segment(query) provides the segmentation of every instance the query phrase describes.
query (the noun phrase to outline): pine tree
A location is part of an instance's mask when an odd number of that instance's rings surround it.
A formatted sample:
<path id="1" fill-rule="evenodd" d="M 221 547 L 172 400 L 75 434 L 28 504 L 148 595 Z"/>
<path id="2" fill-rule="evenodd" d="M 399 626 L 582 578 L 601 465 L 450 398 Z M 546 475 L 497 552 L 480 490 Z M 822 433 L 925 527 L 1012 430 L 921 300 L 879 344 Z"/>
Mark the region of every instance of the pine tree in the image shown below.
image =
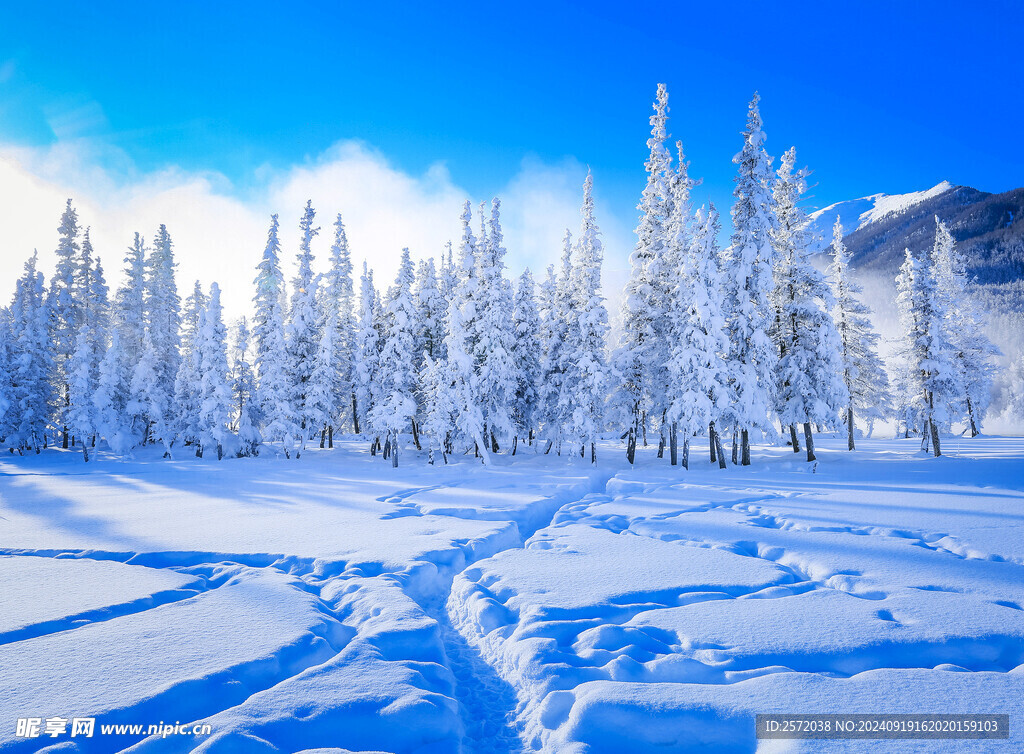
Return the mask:
<path id="1" fill-rule="evenodd" d="M 539 331 L 540 351 L 540 377 L 538 381 L 538 397 L 534 423 L 540 428 L 539 436 L 546 442 L 545 454 L 549 452 L 559 440 L 561 423 L 559 419 L 559 402 L 561 391 L 562 374 L 561 370 L 566 320 L 561 308 L 561 299 L 558 294 L 559 279 L 553 265 L 548 265 L 545 279 L 538 288 L 537 302 L 540 319 Z M 564 246 L 571 256 L 571 243 L 568 230 Z M 563 252 L 563 261 L 567 258 Z"/>
<path id="2" fill-rule="evenodd" d="M 181 303 L 175 280 L 175 271 L 177 264 L 174 259 L 172 240 L 165 225 L 161 224 L 155 237 L 152 250 L 146 262 L 146 274 L 144 294 L 147 317 L 146 321 L 158 360 L 154 367 L 157 378 L 156 389 L 162 392 L 164 410 L 170 410 L 175 378 L 180 364 L 180 315 Z M 168 430 L 174 425 L 169 416 L 163 416 L 158 426 Z M 167 444 L 174 438 L 162 438 Z"/>
<path id="3" fill-rule="evenodd" d="M 165 457 L 169 457 L 171 450 L 171 432 L 164 422 L 167 415 L 166 395 L 159 385 L 159 356 L 147 326 L 144 332 L 142 354 L 134 368 L 129 390 L 130 399 L 126 409 L 130 416 L 143 418 L 143 436 L 161 439 L 165 448 Z"/>
<path id="4" fill-rule="evenodd" d="M 969 288 L 965 261 L 947 227 L 936 217 L 935 263 L 938 292 L 946 312 L 947 322 L 946 329 L 950 334 L 963 392 L 963 413 L 969 425 L 972 438 L 980 433 L 979 426 L 989 406 L 991 387 L 995 370 L 990 358 L 1001 353 L 984 332 L 985 318 Z"/>
<path id="5" fill-rule="evenodd" d="M 201 400 L 199 413 L 200 443 L 203 448 L 216 447 L 218 460 L 222 459 L 226 448 L 233 437 L 230 430 L 232 407 L 232 397 L 228 379 L 229 371 L 227 355 L 227 329 L 223 321 L 223 316 L 218 283 L 212 283 L 207 305 L 200 318 L 200 329 L 198 341 L 200 357 L 200 394 Z"/>
<path id="6" fill-rule="evenodd" d="M 82 322 L 81 306 L 74 295 L 81 286 L 81 267 L 78 218 L 69 198 L 58 229 L 59 239 L 55 254 L 57 258 L 55 272 L 49 288 L 50 340 L 53 357 L 52 382 L 53 409 L 56 425 L 62 429 L 62 445 L 67 449 L 69 438 L 67 423 L 67 413 L 70 406 L 70 362 L 76 347 L 78 331 Z"/>
<path id="7" fill-rule="evenodd" d="M 541 328 L 533 278 L 530 270 L 526 269 L 519 278 L 513 305 L 512 325 L 514 334 L 512 359 L 516 369 L 516 390 L 512 410 L 512 417 L 516 432 L 515 444 L 520 437 L 532 445 L 538 412 L 539 390 L 542 356 L 540 334 Z"/>
<path id="8" fill-rule="evenodd" d="M 479 274 L 477 241 L 470 226 L 471 216 L 470 205 L 467 200 L 461 217 L 463 229 L 455 288 L 450 299 L 448 314 L 448 330 L 445 346 L 452 384 L 451 400 L 455 407 L 452 434 L 453 442 L 463 443 L 473 448 L 486 465 L 490 463 L 490 446 L 484 439 L 484 417 L 479 396 L 478 364 L 475 356 L 478 352 L 478 338 L 480 329 L 482 285 Z"/>
<path id="9" fill-rule="evenodd" d="M 413 366 L 413 359 L 417 326 L 416 307 L 412 293 L 414 274 L 408 247 L 402 250 L 401 262 L 394 286 L 389 292 L 386 315 L 387 327 L 380 359 L 378 376 L 381 400 L 376 404 L 370 414 L 370 424 L 376 434 L 385 436 L 384 457 L 391 460 L 393 466 L 397 467 L 401 432 L 408 426 L 416 411 L 414 396 L 417 376 Z"/>
<path id="10" fill-rule="evenodd" d="M 0 441 L 10 442 L 9 447 L 13 452 L 14 446 L 12 441 L 18 421 L 16 407 L 15 388 L 11 369 L 13 357 L 14 338 L 9 309 L 0 309 Z"/>
<path id="11" fill-rule="evenodd" d="M 333 424 L 339 413 L 338 367 L 335 346 L 338 335 L 337 328 L 338 313 L 333 307 L 324 308 L 328 300 L 321 296 L 321 308 L 319 324 L 319 339 L 312 370 L 307 385 L 306 412 L 311 429 L 320 428 L 320 447 L 324 448 L 330 433 L 330 447 L 333 448 Z"/>
<path id="12" fill-rule="evenodd" d="M 50 336 L 52 319 L 49 308 L 53 298 L 46 295 L 43 274 L 37 270 L 38 254 L 34 252 L 24 266 L 25 272 L 16 284 L 16 293 L 10 309 L 10 317 L 15 338 L 12 344 L 10 371 L 13 378 L 16 422 L 8 442 L 19 450 L 34 449 L 38 454 L 46 442 L 46 429 L 50 414 L 53 392 L 53 383 L 50 378 L 53 362 Z"/>
<path id="13" fill-rule="evenodd" d="M 68 365 L 69 393 L 69 405 L 67 413 L 67 425 L 72 435 L 78 438 L 82 448 L 84 461 L 89 462 L 89 438 L 95 432 L 94 411 L 92 399 L 95 392 L 96 382 L 93 364 L 93 351 L 89 326 L 86 324 L 81 327 L 76 338 L 76 348 Z"/>
<path id="14" fill-rule="evenodd" d="M 663 405 L 661 390 L 666 385 L 667 341 L 663 331 L 667 325 L 665 279 L 662 260 L 671 188 L 671 155 L 665 145 L 667 137 L 668 94 L 664 84 L 659 84 L 651 123 L 650 156 L 645 165 L 648 177 L 638 208 L 642 214 L 636 232 L 638 240 L 630 259 L 631 271 L 625 292 L 622 314 L 623 330 L 613 361 L 620 382 L 613 397 L 618 415 L 627 421 L 627 459 L 633 464 L 638 440 L 642 435 L 646 443 L 647 419 L 660 416 Z"/>
<path id="15" fill-rule="evenodd" d="M 579 446 L 583 455 L 588 450 L 592 462 L 596 462 L 596 442 L 603 427 L 604 405 L 610 378 L 605 352 L 608 329 L 608 317 L 601 291 L 601 269 L 603 261 L 603 245 L 593 211 L 593 178 L 589 171 L 584 186 L 581 229 L 575 252 L 576 260 L 571 280 L 573 316 L 569 323 L 573 333 L 569 340 L 573 345 L 575 353 L 567 365 L 565 389 L 573 395 L 571 412 L 568 416 L 568 433 L 574 449 Z"/>
<path id="16" fill-rule="evenodd" d="M 900 295 L 906 343 L 905 354 L 909 395 L 909 409 L 918 420 L 924 435 L 922 445 L 924 450 L 930 440 L 934 456 L 941 455 L 939 428 L 950 420 L 950 403 L 963 393 L 955 363 L 955 349 L 946 330 L 946 314 L 935 275 L 935 248 L 926 246 L 915 253 L 908 250 L 900 284 Z"/>
<path id="17" fill-rule="evenodd" d="M 677 202 L 673 208 L 670 243 L 678 249 L 682 244 L 680 263 L 674 269 L 670 314 L 669 392 L 667 417 L 671 428 L 672 464 L 676 464 L 677 436 L 683 437 L 682 466 L 689 469 L 689 439 L 707 430 L 712 461 L 718 460 L 722 468 L 725 462 L 715 424 L 728 408 L 728 371 L 725 358 L 728 347 L 721 299 L 723 284 L 720 270 L 717 237 L 720 230 L 718 215 L 713 205 L 705 213 L 703 208 L 696 213 L 689 233 L 681 229 L 688 220 L 680 216 L 689 206 L 689 202 Z"/>
<path id="18" fill-rule="evenodd" d="M 145 311 L 145 258 L 146 250 L 144 241 L 139 234 L 135 233 L 133 242 L 124 260 L 123 283 L 115 295 L 113 321 L 113 325 L 120 330 L 120 338 L 124 352 L 126 363 L 135 365 L 141 357 L 143 337 L 146 324 Z"/>
<path id="19" fill-rule="evenodd" d="M 506 252 L 500 222 L 500 202 L 496 197 L 492 202 L 486 237 L 481 239 L 477 260 L 479 272 L 480 294 L 474 353 L 478 371 L 478 385 L 477 392 L 484 421 L 484 439 L 491 442 L 491 452 L 498 452 L 500 446 L 510 445 L 515 433 L 512 418 L 512 406 L 515 394 L 515 369 L 512 359 L 514 334 L 507 326 L 507 318 L 513 307 L 511 284 L 504 276 Z"/>
<path id="20" fill-rule="evenodd" d="M 567 228 L 563 240 L 560 274 L 555 278 L 551 302 L 551 320 L 549 324 L 547 360 L 543 364 L 544 377 L 541 398 L 543 409 L 544 434 L 549 450 L 552 446 L 560 456 L 562 446 L 567 437 L 575 404 L 575 396 L 572 386 L 568 384 L 569 374 L 580 348 L 579 340 L 580 332 L 574 309 L 575 295 L 572 255 L 574 246 L 571 233 Z"/>
<path id="21" fill-rule="evenodd" d="M 318 367 L 325 369 L 330 368 L 330 385 L 327 400 L 317 398 L 321 409 L 328 412 L 326 431 L 328 447 L 333 447 L 334 428 L 341 429 L 352 410 L 353 400 L 352 362 L 355 328 L 353 305 L 354 295 L 351 258 L 346 233 L 340 213 L 334 222 L 335 236 L 330 252 L 329 269 L 322 282 L 318 316 L 318 328 L 320 335 L 317 359 Z M 329 357 L 331 361 L 327 367 L 320 367 L 321 356 Z M 329 338 L 324 331 L 330 319 L 333 331 Z M 321 435 L 321 448 L 325 443 L 325 436 Z"/>
<path id="22" fill-rule="evenodd" d="M 837 216 L 833 232 L 832 252 L 833 259 L 828 271 L 831 278 L 834 301 L 832 312 L 841 344 L 842 375 L 849 397 L 845 418 L 847 426 L 849 450 L 855 450 L 854 427 L 855 412 L 870 422 L 886 417 L 891 411 L 888 379 L 877 350 L 879 335 L 874 331 L 870 319 L 871 310 L 859 299 L 863 289 L 852 280 L 849 269 L 850 253 L 843 242 L 843 229 Z"/>
<path id="23" fill-rule="evenodd" d="M 120 329 L 114 328 L 111 332 L 110 342 L 99 365 L 96 390 L 92 398 L 95 415 L 96 430 L 106 439 L 112 452 L 123 455 L 130 451 L 132 446 L 131 429 L 127 424 L 127 410 L 131 373 L 121 342 Z"/>
<path id="24" fill-rule="evenodd" d="M 252 363 L 251 335 L 246 317 L 241 317 L 236 324 L 234 339 L 231 382 L 235 416 L 234 426 L 239 440 L 239 456 L 252 456 L 256 454 L 261 441 L 255 407 L 256 393 L 256 379 Z"/>
<path id="25" fill-rule="evenodd" d="M 809 256 L 808 221 L 798 204 L 806 190 L 806 169 L 794 171 L 796 156 L 795 147 L 783 155 L 774 188 L 774 210 L 776 221 L 772 234 L 776 259 L 776 298 L 779 317 L 777 337 L 780 347 L 776 385 L 777 413 L 781 422 L 792 427 L 803 424 L 808 462 L 815 460 L 811 424 L 828 425 L 849 402 L 849 394 L 842 378 L 841 341 L 828 309 L 832 299 L 824 277 L 811 263 Z"/>
<path id="26" fill-rule="evenodd" d="M 174 411 L 175 435 L 184 445 L 195 445 L 197 455 L 201 455 L 200 442 L 201 427 L 200 414 L 202 400 L 201 385 L 202 373 L 200 340 L 202 316 L 208 305 L 208 301 L 197 279 L 192 293 L 185 301 L 182 319 L 181 358 L 175 381 L 174 397 L 175 413 Z"/>
<path id="27" fill-rule="evenodd" d="M 438 452 L 446 464 L 448 454 L 452 453 L 452 434 L 457 418 L 457 408 L 454 398 L 455 379 L 453 375 L 452 365 L 446 357 L 432 358 L 428 353 L 425 357 L 420 377 L 422 396 L 422 418 L 421 430 L 427 439 L 429 464 L 434 464 Z"/>
<path id="28" fill-rule="evenodd" d="M 293 391 L 289 380 L 288 357 L 285 341 L 284 307 L 285 301 L 284 281 L 280 265 L 280 245 L 278 235 L 278 217 L 275 213 L 271 218 L 267 244 L 257 270 L 254 300 L 255 311 L 254 336 L 256 370 L 258 375 L 257 406 L 259 419 L 262 424 L 264 438 L 282 441 L 283 451 L 288 458 L 297 430 L 292 402 Z"/>
<path id="29" fill-rule="evenodd" d="M 775 432 L 768 417 L 777 358 L 769 334 L 772 312 L 769 300 L 773 287 L 774 254 L 771 235 L 775 222 L 772 206 L 772 160 L 762 148 L 765 138 L 758 106 L 759 98 L 756 92 L 750 104 L 743 148 L 732 160 L 739 166 L 734 192 L 735 202 L 731 212 L 734 228 L 731 243 L 723 255 L 726 280 L 727 330 L 730 340 L 729 361 L 731 404 L 727 419 L 734 425 L 734 463 L 737 434 L 740 442 L 742 465 L 750 465 L 749 429 L 756 428 L 768 433 Z"/>
<path id="30" fill-rule="evenodd" d="M 298 458 L 311 434 L 321 428 L 315 424 L 316 418 L 307 404 L 309 397 L 309 380 L 313 370 L 319 341 L 316 312 L 316 283 L 312 270 L 313 255 L 311 251 L 311 242 L 320 230 L 313 227 L 315 212 L 308 200 L 300 225 L 301 235 L 298 257 L 298 272 L 292 283 L 293 287 L 287 332 L 288 367 L 292 389 L 292 405 L 300 432 L 300 444 L 296 454 Z"/>
<path id="31" fill-rule="evenodd" d="M 367 425 L 367 418 L 373 407 L 374 384 L 376 380 L 380 355 L 378 347 L 378 333 L 374 326 L 376 295 L 373 280 L 373 273 L 364 261 L 360 287 L 359 317 L 355 337 L 353 360 L 354 410 L 354 426 L 357 433 L 370 431 Z"/>

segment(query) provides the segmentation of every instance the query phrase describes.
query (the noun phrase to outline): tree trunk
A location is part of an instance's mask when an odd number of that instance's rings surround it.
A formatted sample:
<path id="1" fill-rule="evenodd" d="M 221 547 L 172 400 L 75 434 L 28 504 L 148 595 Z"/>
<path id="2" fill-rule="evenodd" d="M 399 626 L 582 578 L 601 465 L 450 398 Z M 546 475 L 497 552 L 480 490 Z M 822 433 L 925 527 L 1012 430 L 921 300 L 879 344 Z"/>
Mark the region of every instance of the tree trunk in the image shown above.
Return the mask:
<path id="1" fill-rule="evenodd" d="M 939 434 L 937 426 L 933 420 L 930 421 L 931 438 L 934 457 L 938 457 L 941 455 Z"/>
<path id="2" fill-rule="evenodd" d="M 549 454 L 553 446 L 553 441 L 549 440 L 547 447 L 545 450 L 545 455 Z"/>
<path id="3" fill-rule="evenodd" d="M 388 433 L 385 440 L 383 448 L 383 459 L 387 461 L 390 457 L 392 449 L 390 433 Z"/>
<path id="4" fill-rule="evenodd" d="M 810 422 L 805 422 L 803 426 L 805 438 L 807 454 L 807 461 L 810 462 L 817 460 L 814 451 L 813 436 Z"/>
<path id="5" fill-rule="evenodd" d="M 684 436 L 683 445 L 682 464 L 683 468 L 688 470 L 689 450 L 689 435 Z"/>
<path id="6" fill-rule="evenodd" d="M 969 397 L 966 397 L 966 403 L 969 417 L 971 433 L 971 438 L 977 437 L 980 433 L 976 425 L 975 417 L 972 403 Z"/>
<path id="7" fill-rule="evenodd" d="M 516 455 L 518 443 L 518 435 L 515 435 L 513 438 L 511 454 L 512 456 Z"/>
<path id="8" fill-rule="evenodd" d="M 738 450 L 738 443 L 739 429 L 737 425 L 735 425 L 732 434 L 732 461 L 733 465 L 739 465 Z"/>
<path id="9" fill-rule="evenodd" d="M 82 442 L 81 444 L 83 453 L 84 462 L 88 464 L 89 458 L 88 447 L 88 443 Z"/>
<path id="10" fill-rule="evenodd" d="M 499 446 L 495 435 L 493 431 L 490 432 L 491 450 L 494 454 L 499 452 Z"/>
<path id="11" fill-rule="evenodd" d="M 848 441 L 848 450 L 852 451 L 856 449 L 855 444 L 854 430 L 855 426 L 854 421 L 854 409 L 852 403 L 848 406 L 847 413 Z"/>
<path id="12" fill-rule="evenodd" d="M 370 445 L 370 452 L 371 456 L 375 456 L 376 455 L 377 445 L 376 439 L 372 439 Z"/>
<path id="13" fill-rule="evenodd" d="M 637 422 L 635 417 L 634 422 L 628 431 L 627 444 L 627 459 L 630 464 L 633 465 L 635 461 L 635 457 L 637 438 Z"/>
<path id="14" fill-rule="evenodd" d="M 671 465 L 675 466 L 678 465 L 678 452 L 677 423 L 673 422 L 669 429 L 670 455 Z M 684 439 L 684 443 L 688 441 Z"/>
<path id="15" fill-rule="evenodd" d="M 415 446 L 417 450 L 422 450 L 422 449 L 419 437 L 419 429 L 415 418 L 411 419 L 412 432 Z"/>
<path id="16" fill-rule="evenodd" d="M 333 425 L 328 425 L 328 448 L 333 449 Z"/>
<path id="17" fill-rule="evenodd" d="M 659 441 L 658 452 L 657 457 L 660 459 L 664 457 L 664 451 L 666 443 L 666 440 L 664 431 L 664 427 L 661 428 Z"/>
<path id="18" fill-rule="evenodd" d="M 726 469 L 726 459 L 722 448 L 720 436 L 716 429 L 714 433 L 714 442 L 716 449 L 716 454 L 718 457 L 719 469 Z"/>
<path id="19" fill-rule="evenodd" d="M 327 426 L 325 424 L 321 431 L 320 443 L 319 446 L 321 450 L 325 447 L 326 439 Z"/>
<path id="20" fill-rule="evenodd" d="M 596 443 L 592 442 L 590 445 L 591 451 L 591 460 L 592 464 L 596 464 Z"/>
<path id="21" fill-rule="evenodd" d="M 218 443 L 217 448 L 217 453 L 218 461 L 223 460 L 223 447 L 221 443 Z"/>
<path id="22" fill-rule="evenodd" d="M 710 422 L 708 430 L 710 462 L 714 464 L 717 460 L 716 454 L 715 433 L 715 427 L 714 422 Z"/>
<path id="23" fill-rule="evenodd" d="M 643 446 L 646 447 L 648 446 L 647 433 L 646 416 L 646 412 L 641 415 L 641 423 L 640 428 L 642 432 L 642 436 Z"/>
<path id="24" fill-rule="evenodd" d="M 397 469 L 398 466 L 398 453 L 399 449 L 398 444 L 398 434 L 397 430 L 394 434 L 394 438 L 391 444 L 391 454 L 392 466 Z"/>
<path id="25" fill-rule="evenodd" d="M 196 447 L 195 456 L 199 458 L 203 458 L 203 452 L 202 445 L 197 443 Z"/>
<path id="26" fill-rule="evenodd" d="M 746 466 L 751 465 L 750 455 L 749 434 L 748 429 L 743 429 L 741 432 L 741 454 L 742 456 L 741 465 Z"/>
<path id="27" fill-rule="evenodd" d="M 799 443 L 798 437 L 795 424 L 790 424 L 791 438 L 791 442 L 793 449 L 795 453 L 799 453 L 801 449 Z"/>

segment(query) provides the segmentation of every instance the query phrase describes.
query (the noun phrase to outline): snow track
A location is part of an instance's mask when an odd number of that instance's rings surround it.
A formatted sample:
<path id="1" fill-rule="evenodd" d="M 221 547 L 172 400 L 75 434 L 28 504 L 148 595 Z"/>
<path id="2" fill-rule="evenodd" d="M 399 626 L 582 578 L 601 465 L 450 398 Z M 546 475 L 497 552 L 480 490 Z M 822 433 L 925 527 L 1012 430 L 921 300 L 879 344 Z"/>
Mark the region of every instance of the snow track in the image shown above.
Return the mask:
<path id="1" fill-rule="evenodd" d="M 472 464 L 392 470 L 366 460 L 362 447 L 303 455 L 302 464 L 266 463 L 255 476 L 248 462 L 121 466 L 116 475 L 68 473 L 75 465 L 36 470 L 37 458 L 0 480 L 0 583 L 24 586 L 3 602 L 20 608 L 0 615 L 0 663 L 14 716 L 95 716 L 100 723 L 209 722 L 210 738 L 124 736 L 64 741 L 61 752 L 296 752 L 312 749 L 403 754 L 502 754 L 527 751 L 585 754 L 681 750 L 700 745 L 723 750 L 754 751 L 750 719 L 789 700 L 803 711 L 945 711 L 949 708 L 1024 713 L 1024 565 L 1021 454 L 1001 455 L 989 445 L 974 463 L 993 488 L 966 487 L 961 470 L 934 463 L 935 483 L 895 476 L 888 450 L 846 456 L 823 443 L 815 475 L 779 450 L 750 469 L 681 471 L 646 458 L 635 470 L 616 459 L 593 468 L 555 458 L 526 457 L 487 469 Z M 0 752 L 38 751 L 40 742 L 20 740 L 0 726 Z"/>

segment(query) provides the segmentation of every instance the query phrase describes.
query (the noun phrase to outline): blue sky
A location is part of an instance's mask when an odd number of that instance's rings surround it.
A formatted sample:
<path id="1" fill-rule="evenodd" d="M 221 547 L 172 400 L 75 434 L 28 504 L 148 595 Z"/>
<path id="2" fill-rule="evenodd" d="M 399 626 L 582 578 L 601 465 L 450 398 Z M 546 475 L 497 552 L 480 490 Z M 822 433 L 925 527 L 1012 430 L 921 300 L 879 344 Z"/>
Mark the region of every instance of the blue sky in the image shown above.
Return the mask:
<path id="1" fill-rule="evenodd" d="M 658 81 L 669 84 L 672 135 L 682 139 L 695 176 L 705 178 L 696 198 L 711 198 L 727 212 L 747 101 L 759 89 L 771 155 L 796 144 L 799 161 L 814 170 L 812 206 L 877 192 L 898 193 L 928 188 L 943 179 L 997 192 L 1024 185 L 1020 44 L 1024 14 L 1017 3 L 599 3 L 176 3 L 5 3 L 0 13 L 0 143 L 40 149 L 60 142 L 91 144 L 91 158 L 114 176 L 166 169 L 217 173 L 228 179 L 217 190 L 245 198 L 270 172 L 308 163 L 337 142 L 360 140 L 398 169 L 416 176 L 443 162 L 454 185 L 480 198 L 502 191 L 527 162 L 593 169 L 604 213 L 623 227 L 632 225 L 642 183 L 650 107 Z"/>

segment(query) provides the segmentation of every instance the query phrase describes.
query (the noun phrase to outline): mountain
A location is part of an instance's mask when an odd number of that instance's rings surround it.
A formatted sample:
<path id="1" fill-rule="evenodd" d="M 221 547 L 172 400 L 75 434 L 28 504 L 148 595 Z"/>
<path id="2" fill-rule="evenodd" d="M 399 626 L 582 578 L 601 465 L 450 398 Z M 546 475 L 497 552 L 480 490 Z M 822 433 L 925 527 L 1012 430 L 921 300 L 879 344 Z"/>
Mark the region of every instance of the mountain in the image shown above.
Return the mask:
<path id="1" fill-rule="evenodd" d="M 916 249 L 934 241 L 936 215 L 946 224 L 967 260 L 968 274 L 982 287 L 999 289 L 1009 286 L 1016 293 L 1024 289 L 1024 187 L 999 194 L 986 193 L 970 187 L 955 186 L 945 181 L 925 191 L 899 195 L 879 194 L 834 204 L 811 214 L 812 230 L 819 236 L 818 249 L 825 253 L 832 236 L 832 226 L 838 216 L 846 231 L 844 240 L 852 255 L 852 266 L 862 271 L 894 276 L 903 260 L 905 248 Z M 1023 304 L 1024 296 L 1014 296 Z"/>

